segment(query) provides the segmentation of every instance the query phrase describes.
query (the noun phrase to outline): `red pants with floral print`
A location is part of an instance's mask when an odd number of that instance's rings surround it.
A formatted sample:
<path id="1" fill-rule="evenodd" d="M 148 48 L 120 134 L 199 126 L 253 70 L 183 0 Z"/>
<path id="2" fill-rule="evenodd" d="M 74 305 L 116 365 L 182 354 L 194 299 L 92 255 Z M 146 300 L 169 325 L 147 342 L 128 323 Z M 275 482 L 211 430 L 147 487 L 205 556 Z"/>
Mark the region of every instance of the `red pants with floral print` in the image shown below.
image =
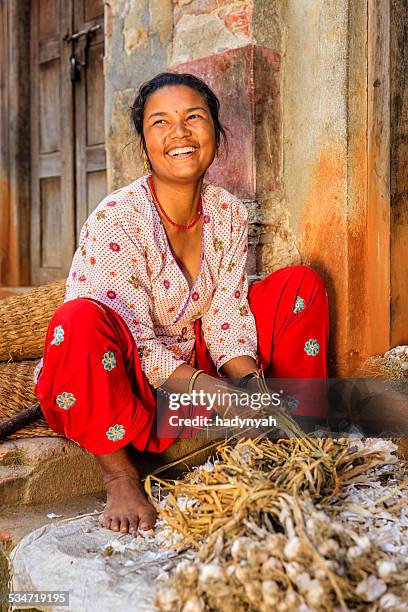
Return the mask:
<path id="1" fill-rule="evenodd" d="M 140 451 L 161 452 L 176 439 L 157 436 L 157 395 L 142 371 L 135 341 L 122 317 L 108 306 L 89 298 L 78 298 L 64 303 L 57 308 L 49 324 L 43 355 L 43 366 L 35 386 L 35 392 L 50 427 L 95 454 L 110 453 L 130 443 Z M 255 317 L 258 337 L 258 362 L 263 368 L 266 378 L 285 379 L 289 382 L 290 394 L 296 398 L 294 415 L 325 417 L 326 401 L 324 386 L 312 396 L 304 387 L 312 379 L 327 381 L 328 303 L 327 294 L 321 277 L 306 265 L 285 267 L 250 285 L 248 296 L 249 305 Z M 218 376 L 206 345 L 199 319 L 195 323 L 196 349 L 196 367 L 212 375 Z"/>

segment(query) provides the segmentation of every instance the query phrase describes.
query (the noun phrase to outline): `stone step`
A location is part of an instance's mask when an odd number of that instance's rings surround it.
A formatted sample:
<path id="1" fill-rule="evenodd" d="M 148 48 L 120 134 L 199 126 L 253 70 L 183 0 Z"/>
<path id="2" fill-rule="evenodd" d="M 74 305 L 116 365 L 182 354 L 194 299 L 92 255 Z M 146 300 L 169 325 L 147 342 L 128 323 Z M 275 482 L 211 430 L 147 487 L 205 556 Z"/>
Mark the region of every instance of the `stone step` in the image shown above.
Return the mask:
<path id="1" fill-rule="evenodd" d="M 103 491 L 102 476 L 96 458 L 77 444 L 65 438 L 53 437 L 38 437 L 7 441 L 0 444 L 0 507 L 16 504 L 31 505 L 56 502 L 87 494 L 91 495 Z M 143 476 L 164 465 L 192 453 L 192 457 L 184 461 L 173 470 L 166 473 L 168 477 L 176 476 L 188 467 L 205 461 L 209 453 L 206 449 L 209 441 L 194 439 L 178 439 L 163 453 L 140 453 L 134 449 L 132 455 Z"/>
<path id="2" fill-rule="evenodd" d="M 101 473 L 95 458 L 89 453 L 71 441 L 64 438 L 50 437 L 40 437 L 36 438 L 25 438 L 3 442 L 0 446 L 0 507 L 16 504 L 28 505 L 32 504 L 51 503 L 86 494 L 93 494 L 103 490 Z"/>
<path id="3" fill-rule="evenodd" d="M 28 478 L 32 474 L 33 468 L 30 466 L 24 466 L 11 464 L 4 466 L 0 465 L 0 505 L 2 506 L 10 504 L 19 504 L 23 500 Z"/>

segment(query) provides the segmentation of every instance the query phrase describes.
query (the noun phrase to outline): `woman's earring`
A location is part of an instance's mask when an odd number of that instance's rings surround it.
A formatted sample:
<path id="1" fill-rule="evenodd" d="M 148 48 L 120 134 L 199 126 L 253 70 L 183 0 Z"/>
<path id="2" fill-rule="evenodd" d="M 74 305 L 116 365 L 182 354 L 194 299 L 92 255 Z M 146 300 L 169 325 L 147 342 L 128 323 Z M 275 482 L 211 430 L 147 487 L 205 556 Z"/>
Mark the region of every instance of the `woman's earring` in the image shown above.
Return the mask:
<path id="1" fill-rule="evenodd" d="M 150 173 L 151 171 L 150 163 L 146 155 L 144 153 L 143 157 L 144 169 L 146 173 Z"/>

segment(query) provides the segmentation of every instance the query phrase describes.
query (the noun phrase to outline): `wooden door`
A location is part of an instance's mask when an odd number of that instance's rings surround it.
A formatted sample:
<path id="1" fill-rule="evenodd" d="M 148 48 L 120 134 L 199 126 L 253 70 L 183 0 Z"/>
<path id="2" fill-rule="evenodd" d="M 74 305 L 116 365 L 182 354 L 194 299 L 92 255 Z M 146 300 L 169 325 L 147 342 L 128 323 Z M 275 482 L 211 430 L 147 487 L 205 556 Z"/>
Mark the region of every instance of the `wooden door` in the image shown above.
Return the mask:
<path id="1" fill-rule="evenodd" d="M 71 0 L 34 0 L 32 4 L 31 27 L 31 285 L 38 285 L 66 275 L 75 245 L 74 174 L 73 141 L 73 100 L 69 69 L 70 49 L 62 37 L 70 29 L 72 9 Z"/>
<path id="2" fill-rule="evenodd" d="M 73 254 L 77 246 L 79 230 L 91 210 L 105 193 L 105 174 L 106 168 L 104 144 L 103 99 L 103 0 L 32 0 L 31 19 L 31 285 L 37 285 L 68 275 Z"/>

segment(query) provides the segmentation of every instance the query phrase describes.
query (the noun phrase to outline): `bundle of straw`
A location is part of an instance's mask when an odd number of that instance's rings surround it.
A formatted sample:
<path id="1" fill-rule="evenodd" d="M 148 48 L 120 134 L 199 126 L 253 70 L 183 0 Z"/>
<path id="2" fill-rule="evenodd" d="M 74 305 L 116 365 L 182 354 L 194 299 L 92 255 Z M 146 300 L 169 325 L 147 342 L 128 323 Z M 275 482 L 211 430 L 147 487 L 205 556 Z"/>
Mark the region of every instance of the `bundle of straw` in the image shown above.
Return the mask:
<path id="1" fill-rule="evenodd" d="M 58 435 L 49 428 L 47 422 L 42 416 L 41 410 L 32 408 L 38 402 L 34 392 L 33 375 L 37 360 L 29 360 L 20 362 L 0 363 L 0 438 L 16 439 L 23 437 L 52 436 Z M 12 429 L 13 433 L 3 432 L 7 423 L 16 421 Z M 23 415 L 23 419 L 18 419 L 19 415 Z"/>
<path id="2" fill-rule="evenodd" d="M 0 301 L 0 361 L 37 359 L 41 357 L 45 341 L 45 337 L 49 322 L 57 307 L 63 303 L 65 291 L 65 279 L 61 279 L 16 296 L 9 297 Z"/>
<path id="3" fill-rule="evenodd" d="M 37 404 L 34 392 L 33 375 L 34 369 L 42 355 L 49 322 L 57 307 L 63 303 L 66 279 L 60 279 L 21 294 L 0 300 L 0 436 L 12 439 L 23 437 L 50 436 L 57 435 L 48 426 Z"/>

